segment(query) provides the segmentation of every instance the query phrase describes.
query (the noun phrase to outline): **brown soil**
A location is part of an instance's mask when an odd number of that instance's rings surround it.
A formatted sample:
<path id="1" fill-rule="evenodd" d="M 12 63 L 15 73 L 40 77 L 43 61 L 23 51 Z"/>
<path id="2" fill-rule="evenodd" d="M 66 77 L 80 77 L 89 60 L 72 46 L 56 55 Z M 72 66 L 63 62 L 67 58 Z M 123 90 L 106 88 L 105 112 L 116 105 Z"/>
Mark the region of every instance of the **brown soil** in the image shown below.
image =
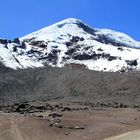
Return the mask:
<path id="1" fill-rule="evenodd" d="M 79 140 L 77 139 L 84 140 L 102 140 L 106 138 L 127 132 L 135 130 L 140 129 L 140 112 L 136 110 L 132 109 L 101 109 L 103 110 L 83 111 L 69 111 L 71 112 L 66 111 L 62 113 L 64 115 L 61 117 L 59 117 L 63 126 L 63 128 L 59 128 L 55 126 L 50 127 L 50 122 L 51 118 L 47 115 L 51 112 L 47 112 L 22 115 L 18 114 L 12 114 L 14 113 L 9 114 L 1 113 L 0 118 L 0 140 Z M 81 127 L 85 128 L 83 129 L 75 129 Z M 36 117 L 38 116 L 43 116 L 41 117 Z"/>

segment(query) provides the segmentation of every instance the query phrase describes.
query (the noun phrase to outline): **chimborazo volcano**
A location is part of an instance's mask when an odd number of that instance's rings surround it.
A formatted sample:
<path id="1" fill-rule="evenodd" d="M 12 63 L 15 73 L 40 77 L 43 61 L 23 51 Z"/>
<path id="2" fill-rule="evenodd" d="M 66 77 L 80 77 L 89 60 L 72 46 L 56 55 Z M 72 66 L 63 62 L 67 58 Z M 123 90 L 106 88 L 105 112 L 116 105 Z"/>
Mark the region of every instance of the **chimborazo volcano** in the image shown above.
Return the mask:
<path id="1" fill-rule="evenodd" d="M 47 65 L 54 67 L 65 67 L 86 69 L 100 71 L 113 72 L 117 72 L 140 71 L 140 42 L 136 41 L 127 35 L 119 32 L 107 29 L 101 29 L 93 28 L 86 24 L 80 20 L 72 18 L 69 18 L 50 26 L 20 38 L 18 38 L 11 40 L 4 39 L 0 39 L 0 62 L 7 67 L 14 69 L 22 69 L 40 67 Z"/>

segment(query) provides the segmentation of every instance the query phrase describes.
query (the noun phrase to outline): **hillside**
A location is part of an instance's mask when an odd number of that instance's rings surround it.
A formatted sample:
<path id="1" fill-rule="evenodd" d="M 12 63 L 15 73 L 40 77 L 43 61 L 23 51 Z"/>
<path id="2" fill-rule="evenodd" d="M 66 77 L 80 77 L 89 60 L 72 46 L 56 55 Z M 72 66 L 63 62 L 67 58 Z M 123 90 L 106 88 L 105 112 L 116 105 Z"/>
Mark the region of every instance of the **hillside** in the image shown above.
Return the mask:
<path id="1" fill-rule="evenodd" d="M 0 72 L 0 104 L 7 104 L 16 102 L 31 101 L 54 101 L 69 102 L 67 101 L 74 102 L 80 102 L 85 103 L 83 102 L 91 103 L 96 106 L 101 107 L 99 106 L 110 107 L 139 107 L 139 103 L 140 97 L 139 93 L 140 89 L 140 74 L 138 73 L 123 74 L 117 73 L 108 73 L 77 69 L 59 68 L 46 67 L 44 68 L 40 68 L 24 70 L 11 70 L 7 69 L 4 71 Z"/>

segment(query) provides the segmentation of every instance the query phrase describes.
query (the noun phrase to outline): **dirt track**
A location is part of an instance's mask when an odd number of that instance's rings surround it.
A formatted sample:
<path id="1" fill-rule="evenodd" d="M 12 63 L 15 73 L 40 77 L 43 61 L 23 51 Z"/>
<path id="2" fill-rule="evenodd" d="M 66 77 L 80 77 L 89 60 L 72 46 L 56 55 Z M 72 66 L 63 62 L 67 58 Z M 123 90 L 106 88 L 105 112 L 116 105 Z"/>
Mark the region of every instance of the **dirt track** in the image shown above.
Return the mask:
<path id="1" fill-rule="evenodd" d="M 140 130 L 134 130 L 136 131 L 131 131 L 117 136 L 106 139 L 104 140 L 140 140 Z"/>

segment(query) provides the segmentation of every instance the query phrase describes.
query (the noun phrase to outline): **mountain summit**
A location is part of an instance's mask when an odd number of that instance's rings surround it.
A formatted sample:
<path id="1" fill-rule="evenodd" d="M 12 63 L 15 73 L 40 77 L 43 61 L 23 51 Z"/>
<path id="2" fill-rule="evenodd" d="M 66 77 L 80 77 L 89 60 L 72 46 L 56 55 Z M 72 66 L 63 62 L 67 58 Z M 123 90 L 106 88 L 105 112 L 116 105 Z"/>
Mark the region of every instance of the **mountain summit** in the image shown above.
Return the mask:
<path id="1" fill-rule="evenodd" d="M 20 39 L 25 39 L 34 38 L 42 40 L 53 39 L 57 40 L 59 36 L 66 35 L 70 34 L 74 36 L 77 35 L 85 37 L 85 34 L 91 35 L 98 41 L 102 43 L 111 44 L 129 47 L 136 48 L 140 48 L 140 42 L 138 42 L 134 40 L 126 34 L 111 30 L 107 29 L 98 29 L 96 28 L 94 29 L 80 20 L 79 19 L 69 18 L 48 27 L 44 28 L 40 30 L 30 34 Z"/>
<path id="2" fill-rule="evenodd" d="M 67 19 L 52 25 L 47 27 L 23 37 L 12 40 L 0 39 L 0 61 L 6 66 L 15 69 L 21 68 L 20 69 L 31 67 L 41 67 L 47 64 L 48 65 L 58 67 L 66 67 L 87 69 L 101 71 L 108 71 L 115 72 L 117 71 L 122 72 L 140 70 L 140 42 L 136 41 L 127 35 L 126 34 L 107 29 L 101 29 L 93 28 L 86 24 L 80 20 L 72 18 Z"/>

